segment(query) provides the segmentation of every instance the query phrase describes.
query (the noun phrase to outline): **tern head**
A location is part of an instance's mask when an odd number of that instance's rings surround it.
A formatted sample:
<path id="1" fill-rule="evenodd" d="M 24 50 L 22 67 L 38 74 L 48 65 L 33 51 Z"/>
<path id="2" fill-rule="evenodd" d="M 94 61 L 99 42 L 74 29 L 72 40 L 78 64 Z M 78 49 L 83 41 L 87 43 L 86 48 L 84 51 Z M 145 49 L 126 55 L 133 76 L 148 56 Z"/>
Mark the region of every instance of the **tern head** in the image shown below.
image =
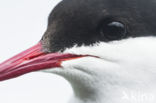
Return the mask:
<path id="1" fill-rule="evenodd" d="M 156 50 L 156 37 L 155 39 L 156 31 L 156 24 L 154 21 L 156 17 L 155 10 L 156 12 L 156 2 L 153 0 L 146 1 L 148 0 L 63 0 L 55 7 L 49 16 L 47 29 L 44 35 L 38 44 L 29 49 L 6 61 L 0 64 L 0 80 L 4 80 L 19 76 L 26 73 L 34 71 L 41 70 L 45 72 L 55 73 L 60 75 L 64 77 L 70 82 L 75 92 L 75 97 L 80 98 L 85 101 L 89 100 L 93 102 L 101 103 L 104 101 L 109 103 L 113 103 L 117 100 L 122 103 L 126 101 L 121 99 L 125 93 L 130 90 L 133 91 L 139 90 L 147 93 L 150 92 L 154 94 L 156 93 L 151 89 L 155 87 L 156 69 L 156 65 L 155 64 L 156 58 L 155 54 Z"/>

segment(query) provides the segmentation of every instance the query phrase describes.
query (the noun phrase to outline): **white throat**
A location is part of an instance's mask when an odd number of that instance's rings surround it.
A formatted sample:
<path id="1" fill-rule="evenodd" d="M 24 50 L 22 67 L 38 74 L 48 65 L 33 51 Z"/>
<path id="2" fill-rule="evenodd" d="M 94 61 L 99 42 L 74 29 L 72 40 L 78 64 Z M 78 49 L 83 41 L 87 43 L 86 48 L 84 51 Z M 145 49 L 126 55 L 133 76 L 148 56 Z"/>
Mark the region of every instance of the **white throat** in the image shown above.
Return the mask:
<path id="1" fill-rule="evenodd" d="M 139 77 L 139 73 L 133 74 L 130 72 L 123 71 L 121 70 L 125 68 L 120 68 L 115 65 L 110 64 L 113 66 L 111 67 L 107 64 L 109 67 L 110 71 L 108 70 L 103 71 L 104 67 L 104 65 L 100 67 L 97 66 L 97 65 L 102 65 L 103 61 L 101 60 L 96 60 L 95 58 L 89 57 L 88 58 L 84 58 L 75 60 L 71 62 L 69 61 L 62 64 L 65 68 L 68 68 L 67 73 L 68 74 L 62 74 L 71 84 L 75 93 L 70 102 L 71 103 L 117 103 L 155 103 L 156 99 L 156 93 L 155 89 L 156 85 L 155 84 L 154 77 L 149 73 L 146 74 L 152 77 L 147 77 L 145 74 L 145 77 Z M 86 72 L 81 68 L 87 65 L 88 69 L 92 69 L 93 71 Z M 75 63 L 82 63 L 81 67 L 76 65 Z M 90 66 L 85 62 L 90 61 Z M 72 69 L 73 69 L 72 73 L 68 72 Z M 94 66 L 95 61 L 98 61 L 96 62 L 96 66 Z M 71 78 L 70 77 L 72 76 L 69 75 L 76 75 Z M 75 65 L 74 69 L 71 65 Z M 99 68 L 94 68 L 94 67 L 98 67 Z M 70 65 L 69 64 L 68 62 L 70 62 Z M 86 73 L 82 73 L 83 72 L 84 72 Z"/>
<path id="2" fill-rule="evenodd" d="M 116 41 L 108 43 L 98 43 L 93 46 L 83 46 L 79 47 L 75 46 L 71 48 L 65 50 L 64 53 L 82 54 L 83 55 L 87 54 L 97 56 L 101 58 L 90 57 L 86 57 L 78 59 L 66 61 L 62 63 L 62 69 L 51 69 L 46 71 L 51 72 L 61 75 L 67 79 L 71 84 L 73 88 L 75 94 L 72 98 L 70 103 L 156 103 L 156 62 L 155 64 L 156 58 L 156 38 L 152 37 L 148 37 L 144 38 L 132 38 L 120 41 Z"/>

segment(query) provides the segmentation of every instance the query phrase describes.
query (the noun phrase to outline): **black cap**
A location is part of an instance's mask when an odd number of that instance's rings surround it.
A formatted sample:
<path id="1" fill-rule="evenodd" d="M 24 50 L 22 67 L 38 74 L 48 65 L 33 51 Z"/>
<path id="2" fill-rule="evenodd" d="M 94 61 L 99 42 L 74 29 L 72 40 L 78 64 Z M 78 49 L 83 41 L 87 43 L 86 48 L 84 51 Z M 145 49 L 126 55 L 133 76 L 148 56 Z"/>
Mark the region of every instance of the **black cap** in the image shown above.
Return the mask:
<path id="1" fill-rule="evenodd" d="M 84 45 L 93 45 L 94 43 L 101 42 L 108 42 L 116 40 L 120 40 L 125 39 L 131 37 L 154 36 L 156 35 L 156 22 L 155 24 L 156 15 L 155 10 L 156 12 L 156 4 L 155 0 L 64 0 L 58 4 L 54 9 L 49 16 L 48 23 L 47 31 L 45 33 L 41 41 L 42 41 L 43 47 L 47 52 L 53 52 L 62 51 L 66 48 L 69 48 L 75 45 L 79 46 Z"/>

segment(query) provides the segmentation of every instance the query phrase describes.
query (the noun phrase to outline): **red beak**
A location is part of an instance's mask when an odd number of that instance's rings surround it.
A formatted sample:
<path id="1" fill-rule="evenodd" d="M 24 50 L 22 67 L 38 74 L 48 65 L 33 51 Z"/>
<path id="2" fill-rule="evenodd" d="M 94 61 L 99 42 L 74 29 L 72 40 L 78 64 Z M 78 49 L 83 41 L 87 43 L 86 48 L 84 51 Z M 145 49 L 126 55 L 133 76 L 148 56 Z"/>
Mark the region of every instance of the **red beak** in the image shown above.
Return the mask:
<path id="1" fill-rule="evenodd" d="M 6 80 L 12 78 L 17 77 L 26 73 L 50 68 L 61 67 L 61 62 L 67 60 L 79 58 L 85 56 L 79 55 L 70 54 L 52 53 L 46 53 L 42 51 L 42 46 L 40 42 L 38 44 L 23 52 L 11 58 L 0 64 L 0 81 Z"/>

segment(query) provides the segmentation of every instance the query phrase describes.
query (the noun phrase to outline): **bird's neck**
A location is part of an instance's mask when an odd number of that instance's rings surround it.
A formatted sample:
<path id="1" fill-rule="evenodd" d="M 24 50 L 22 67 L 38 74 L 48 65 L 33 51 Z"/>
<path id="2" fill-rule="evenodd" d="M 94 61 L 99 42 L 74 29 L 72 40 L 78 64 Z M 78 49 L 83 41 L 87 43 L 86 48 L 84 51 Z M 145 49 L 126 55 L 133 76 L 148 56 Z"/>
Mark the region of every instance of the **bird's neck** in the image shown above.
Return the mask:
<path id="1" fill-rule="evenodd" d="M 69 103 L 156 103 L 153 101 L 156 101 L 156 92 L 152 90 L 152 86 L 150 90 L 148 87 L 144 86 L 141 87 L 140 85 L 131 86 L 126 87 L 128 86 L 114 85 L 109 84 L 102 87 L 97 85 L 95 91 L 93 87 L 92 90 L 88 88 L 74 88 L 74 94 Z"/>

